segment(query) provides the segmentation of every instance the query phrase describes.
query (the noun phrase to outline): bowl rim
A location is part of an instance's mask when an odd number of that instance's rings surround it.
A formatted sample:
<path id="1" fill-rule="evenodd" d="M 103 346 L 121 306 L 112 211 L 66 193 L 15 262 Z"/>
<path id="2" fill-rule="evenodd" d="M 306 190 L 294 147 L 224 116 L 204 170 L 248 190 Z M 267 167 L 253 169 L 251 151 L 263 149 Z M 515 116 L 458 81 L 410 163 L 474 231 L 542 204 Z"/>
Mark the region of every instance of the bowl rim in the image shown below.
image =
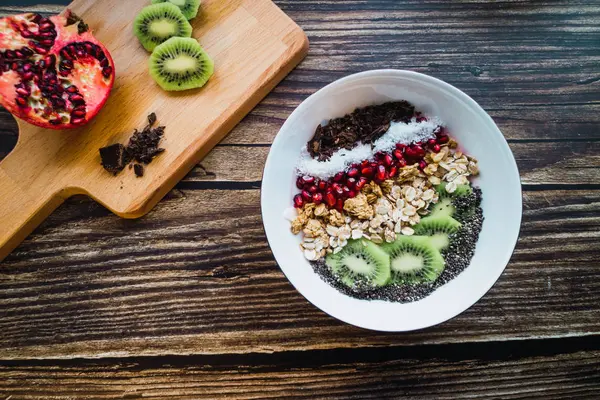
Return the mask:
<path id="1" fill-rule="evenodd" d="M 353 326 L 364 329 L 383 332 L 411 332 L 439 325 L 463 313 L 474 305 L 485 296 L 501 277 L 514 253 L 520 236 L 523 212 L 523 202 L 522 183 L 516 161 L 506 139 L 495 122 L 485 109 L 466 93 L 454 86 L 442 80 L 429 75 L 409 70 L 395 69 L 376 69 L 350 74 L 325 85 L 302 101 L 290 114 L 280 128 L 271 145 L 263 170 L 260 191 L 261 219 L 266 238 L 270 249 L 279 268 L 289 282 L 307 301 L 320 310 L 331 317 Z M 296 114 L 300 113 L 307 103 L 313 102 L 315 98 L 326 96 L 328 92 L 333 90 L 349 81 L 380 76 L 389 74 L 405 78 L 413 78 L 435 85 L 449 92 L 463 101 L 468 105 L 479 111 L 480 115 L 490 127 L 494 129 L 501 140 L 502 148 L 497 150 L 508 153 L 508 161 L 512 167 L 510 173 L 517 180 L 519 198 L 517 214 L 518 226 L 514 239 L 507 243 L 506 255 L 502 261 L 503 266 L 496 276 L 482 284 L 480 288 L 480 295 L 475 295 L 472 301 L 468 301 L 466 305 L 432 323 L 428 323 L 404 329 L 390 329 L 374 327 L 334 315 L 327 310 L 311 300 L 297 287 L 281 265 L 275 254 L 269 235 L 265 215 L 265 177 L 270 177 L 273 147 L 283 139 L 280 133 L 290 126 Z"/>

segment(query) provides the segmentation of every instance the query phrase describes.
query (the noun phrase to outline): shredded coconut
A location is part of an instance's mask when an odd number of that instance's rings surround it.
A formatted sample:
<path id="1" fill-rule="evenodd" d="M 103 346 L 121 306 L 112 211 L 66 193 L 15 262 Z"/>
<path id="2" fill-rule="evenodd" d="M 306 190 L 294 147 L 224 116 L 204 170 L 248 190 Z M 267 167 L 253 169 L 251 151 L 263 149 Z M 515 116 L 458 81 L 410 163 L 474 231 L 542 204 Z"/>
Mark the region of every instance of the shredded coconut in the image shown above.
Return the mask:
<path id="1" fill-rule="evenodd" d="M 395 145 L 399 143 L 408 145 L 416 142 L 420 142 L 435 137 L 435 132 L 438 127 L 443 125 L 439 118 L 435 117 L 428 117 L 428 120 L 419 122 L 414 118 L 408 123 L 397 122 L 392 122 L 388 131 L 381 136 L 373 145 L 359 143 L 355 148 L 350 150 L 344 149 L 336 150 L 328 161 L 320 161 L 313 159 L 305 147 L 301 151 L 300 161 L 297 166 L 297 171 L 299 175 L 307 175 L 316 177 L 322 179 L 327 179 L 339 172 L 348 169 L 350 165 L 361 162 L 364 160 L 372 160 L 377 152 L 389 152 L 394 149 Z"/>

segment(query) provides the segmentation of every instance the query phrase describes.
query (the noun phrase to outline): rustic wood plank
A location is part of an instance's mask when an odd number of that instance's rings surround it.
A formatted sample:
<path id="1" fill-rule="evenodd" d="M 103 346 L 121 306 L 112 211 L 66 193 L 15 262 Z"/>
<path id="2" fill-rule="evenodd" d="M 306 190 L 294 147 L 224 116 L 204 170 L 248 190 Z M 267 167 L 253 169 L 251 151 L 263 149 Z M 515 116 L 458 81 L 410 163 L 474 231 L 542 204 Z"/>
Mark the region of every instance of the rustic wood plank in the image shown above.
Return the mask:
<path id="1" fill-rule="evenodd" d="M 178 189 L 149 215 L 139 220 L 122 220 L 85 198 L 76 198 L 65 204 L 5 261 L 0 271 L 0 358 L 48 358 L 173 354 L 217 354 L 399 345 L 398 336 L 361 330 L 334 320 L 311 305 L 290 285 L 276 265 L 264 236 L 260 215 L 258 190 L 198 190 Z M 401 345 L 431 344 L 571 336 L 600 335 L 600 191 L 527 191 L 524 196 L 525 208 L 521 238 L 511 262 L 500 280 L 484 298 L 462 315 L 440 326 L 419 332 L 402 335 Z"/>
<path id="2" fill-rule="evenodd" d="M 572 339 L 514 343 L 498 343 L 479 345 L 421 346 L 417 348 L 352 350 L 338 351 L 295 352 L 264 356 L 256 355 L 229 357 L 161 357 L 120 360 L 45 362 L 35 361 L 12 363 L 0 362 L 0 398 L 13 400 L 48 398 L 57 399 L 196 399 L 200 398 L 219 399 L 369 399 L 400 398 L 428 400 L 477 398 L 482 399 L 596 399 L 600 388 L 600 348 L 590 343 L 584 344 L 582 349 L 573 349 Z"/>

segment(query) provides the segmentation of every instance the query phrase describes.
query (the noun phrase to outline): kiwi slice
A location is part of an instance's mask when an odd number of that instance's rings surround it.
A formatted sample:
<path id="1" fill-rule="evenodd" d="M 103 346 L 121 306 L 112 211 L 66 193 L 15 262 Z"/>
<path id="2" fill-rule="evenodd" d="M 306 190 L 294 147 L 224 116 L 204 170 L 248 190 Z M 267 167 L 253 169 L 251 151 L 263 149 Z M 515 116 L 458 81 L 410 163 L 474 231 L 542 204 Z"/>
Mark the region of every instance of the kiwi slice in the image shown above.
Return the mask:
<path id="1" fill-rule="evenodd" d="M 392 243 L 385 243 L 380 247 L 389 254 L 391 262 L 391 282 L 398 284 L 415 284 L 431 282 L 435 281 L 444 270 L 445 264 L 443 257 L 437 248 L 431 242 L 431 238 L 424 236 L 409 236 L 403 235 L 398 237 L 396 241 Z"/>
<path id="2" fill-rule="evenodd" d="M 146 50 L 152 51 L 160 44 L 173 37 L 191 37 L 192 31 L 192 27 L 182 13 L 179 7 L 167 2 L 167 3 L 156 4 L 145 7 L 136 17 L 134 23 L 134 32 Z"/>
<path id="3" fill-rule="evenodd" d="M 192 38 L 184 38 L 174 37 L 156 47 L 151 56 L 149 62 L 150 73 L 153 78 L 164 90 L 171 91 L 178 91 L 196 88 L 204 86 L 214 72 L 214 63 L 196 40 Z"/>
<path id="4" fill-rule="evenodd" d="M 155 4 L 167 2 L 171 3 L 176 6 L 179 7 L 184 16 L 189 20 L 194 18 L 197 14 L 200 6 L 201 0 L 152 0 L 151 3 Z"/>
<path id="5" fill-rule="evenodd" d="M 435 188 L 439 195 L 439 201 L 430 207 L 430 216 L 434 217 L 450 217 L 454 216 L 456 211 L 452 201 L 453 198 L 463 196 L 467 196 L 472 193 L 472 189 L 470 185 L 458 185 L 456 190 L 452 193 L 448 193 L 445 189 L 447 182 L 443 182 Z"/>
<path id="6" fill-rule="evenodd" d="M 440 251 L 446 249 L 450 243 L 449 236 L 459 230 L 462 224 L 450 216 L 431 216 L 422 219 L 421 222 L 414 227 L 415 232 L 417 235 L 428 236 L 430 239 L 430 244 Z"/>
<path id="7" fill-rule="evenodd" d="M 351 240 L 339 253 L 328 255 L 326 259 L 326 263 L 334 275 L 338 277 L 342 283 L 351 288 L 358 285 L 377 286 L 383 286 L 388 282 L 390 275 L 390 259 L 389 255 L 374 243 L 363 239 L 358 240 Z"/>

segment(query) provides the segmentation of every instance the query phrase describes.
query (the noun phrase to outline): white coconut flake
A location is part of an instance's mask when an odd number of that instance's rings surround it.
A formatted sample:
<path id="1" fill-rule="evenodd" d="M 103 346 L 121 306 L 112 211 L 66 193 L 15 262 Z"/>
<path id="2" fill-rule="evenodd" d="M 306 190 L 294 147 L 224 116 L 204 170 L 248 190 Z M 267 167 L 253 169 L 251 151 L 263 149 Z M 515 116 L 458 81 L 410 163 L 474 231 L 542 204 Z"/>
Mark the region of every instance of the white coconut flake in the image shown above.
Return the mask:
<path id="1" fill-rule="evenodd" d="M 352 164 L 359 163 L 365 160 L 370 160 L 374 159 L 375 154 L 379 152 L 389 152 L 393 150 L 398 143 L 407 145 L 428 140 L 435 137 L 435 132 L 439 126 L 444 126 L 438 117 L 428 117 L 428 120 L 419 122 L 414 117 L 409 123 L 397 122 L 392 122 L 388 131 L 381 136 L 373 145 L 359 143 L 353 150 L 340 149 L 333 153 L 329 160 L 321 161 L 312 158 L 305 146 L 301 152 L 300 160 L 297 166 L 297 171 L 299 175 L 307 175 L 323 179 L 327 179 L 332 177 L 338 172 L 347 170 Z"/>

